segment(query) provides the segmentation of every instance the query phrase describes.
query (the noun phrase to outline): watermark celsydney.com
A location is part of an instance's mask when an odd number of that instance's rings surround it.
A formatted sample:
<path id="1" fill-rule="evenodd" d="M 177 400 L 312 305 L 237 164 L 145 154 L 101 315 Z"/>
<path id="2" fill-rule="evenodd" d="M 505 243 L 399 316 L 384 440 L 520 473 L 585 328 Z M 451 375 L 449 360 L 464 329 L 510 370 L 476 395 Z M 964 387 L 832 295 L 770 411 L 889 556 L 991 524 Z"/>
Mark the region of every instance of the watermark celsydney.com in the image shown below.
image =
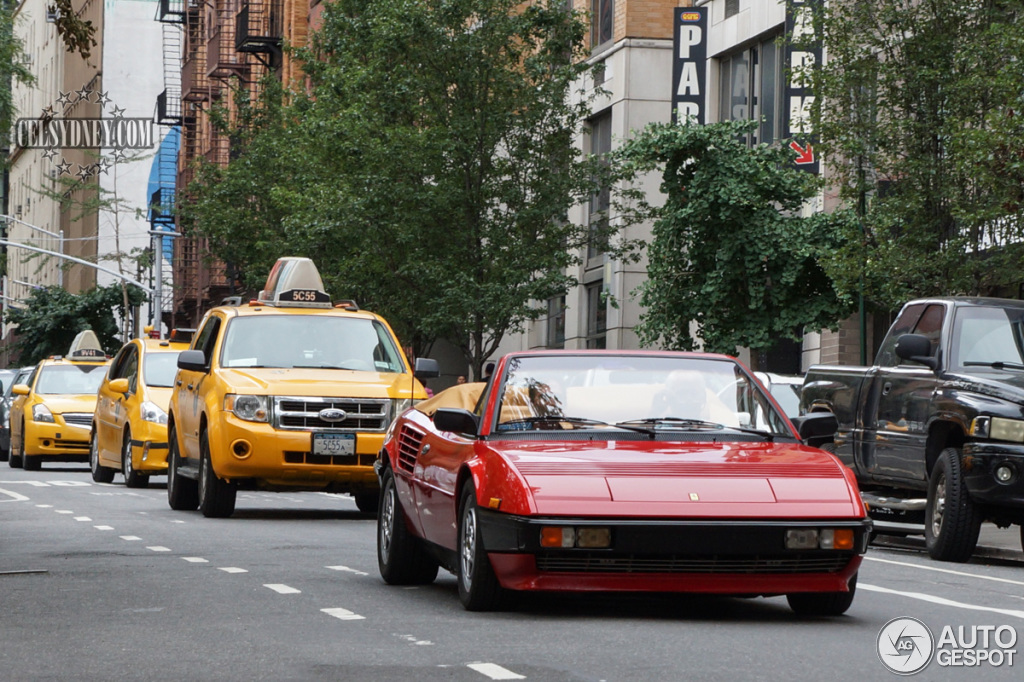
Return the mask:
<path id="1" fill-rule="evenodd" d="M 877 640 L 877 651 L 880 661 L 892 672 L 899 675 L 911 675 L 923 670 L 933 661 L 941 667 L 958 668 L 1004 667 L 1013 665 L 1016 659 L 1018 634 L 1014 627 L 1006 625 L 943 626 L 937 638 L 923 621 L 909 617 L 891 619 L 880 631 Z"/>

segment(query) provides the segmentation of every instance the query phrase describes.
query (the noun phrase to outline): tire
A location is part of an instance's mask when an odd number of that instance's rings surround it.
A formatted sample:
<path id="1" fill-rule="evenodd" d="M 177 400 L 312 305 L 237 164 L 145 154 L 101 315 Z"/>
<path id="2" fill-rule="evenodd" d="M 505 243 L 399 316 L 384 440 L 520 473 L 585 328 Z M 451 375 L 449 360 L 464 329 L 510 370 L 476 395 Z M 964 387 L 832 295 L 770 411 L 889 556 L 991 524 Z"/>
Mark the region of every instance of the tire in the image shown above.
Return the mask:
<path id="1" fill-rule="evenodd" d="M 233 484 L 218 478 L 213 469 L 210 454 L 208 432 L 204 429 L 200 435 L 200 472 L 198 486 L 198 506 L 203 515 L 208 518 L 223 518 L 230 517 L 233 513 L 235 508 L 237 487 Z"/>
<path id="2" fill-rule="evenodd" d="M 10 468 L 21 468 L 23 464 L 22 459 L 23 444 L 21 449 L 15 455 L 15 446 L 13 436 L 11 437 L 10 450 L 8 462 Z M 24 425 L 22 428 L 22 443 L 24 440 Z"/>
<path id="3" fill-rule="evenodd" d="M 925 517 L 925 534 L 927 550 L 933 559 L 961 563 L 969 560 L 977 544 L 982 520 L 982 515 L 969 497 L 961 467 L 961 453 L 959 448 L 946 448 L 940 454 L 930 474 Z"/>
<path id="4" fill-rule="evenodd" d="M 358 493 L 353 496 L 358 510 L 364 513 L 377 513 L 381 496 L 379 491 Z"/>
<path id="5" fill-rule="evenodd" d="M 1024 524 L 1023 524 L 1019 527 L 1020 529 L 1020 537 L 1022 550 L 1024 550 Z"/>
<path id="6" fill-rule="evenodd" d="M 457 554 L 457 578 L 459 597 L 466 610 L 473 611 L 486 611 L 499 609 L 504 602 L 505 592 L 497 580 L 484 547 L 478 521 L 478 511 L 473 484 L 467 480 L 461 491 L 458 517 Z"/>
<path id="7" fill-rule="evenodd" d="M 22 462 L 24 470 L 29 471 L 40 471 L 42 462 L 41 457 L 37 455 L 33 456 L 27 455 L 23 455 Z"/>
<path id="8" fill-rule="evenodd" d="M 385 470 L 382 493 L 378 496 L 380 501 L 377 525 L 377 555 L 380 574 L 386 583 L 393 585 L 419 585 L 433 583 L 438 573 L 439 565 L 423 548 L 420 540 L 409 531 L 406 517 L 398 497 L 393 473 L 389 467 Z"/>
<path id="9" fill-rule="evenodd" d="M 178 446 L 175 427 L 171 425 L 168 430 L 168 476 L 167 487 L 168 501 L 170 508 L 174 510 L 189 511 L 195 510 L 198 506 L 198 483 L 177 473 L 181 458 Z"/>
<path id="10" fill-rule="evenodd" d="M 123 441 L 122 452 L 122 472 L 124 476 L 126 488 L 147 488 L 149 481 L 149 475 L 141 473 L 135 470 L 132 459 L 132 455 L 131 436 L 130 431 L 126 429 Z"/>
<path id="11" fill-rule="evenodd" d="M 787 601 L 791 609 L 797 614 L 803 616 L 838 616 L 846 612 L 852 604 L 855 595 L 857 580 L 856 573 L 849 582 L 849 592 L 796 593 L 786 595 Z"/>
<path id="12" fill-rule="evenodd" d="M 99 483 L 112 483 L 115 473 L 114 469 L 101 465 L 99 461 L 98 448 L 98 438 L 95 431 L 91 434 L 90 449 L 90 468 L 93 481 Z"/>

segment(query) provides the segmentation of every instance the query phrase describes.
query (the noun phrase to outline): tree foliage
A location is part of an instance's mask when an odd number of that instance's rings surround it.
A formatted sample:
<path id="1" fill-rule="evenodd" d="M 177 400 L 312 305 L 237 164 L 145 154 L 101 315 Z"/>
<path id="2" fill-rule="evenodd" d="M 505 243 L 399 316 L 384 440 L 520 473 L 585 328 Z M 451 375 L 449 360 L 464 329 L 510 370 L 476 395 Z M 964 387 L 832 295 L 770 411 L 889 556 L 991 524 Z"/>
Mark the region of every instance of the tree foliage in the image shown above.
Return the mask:
<path id="1" fill-rule="evenodd" d="M 91 20 L 83 20 L 75 10 L 72 4 L 72 0 L 54 0 L 53 4 L 47 5 L 47 11 L 54 14 L 56 31 L 61 37 L 67 50 L 72 53 L 78 52 L 84 60 L 91 56 L 91 49 L 97 45 L 95 38 L 96 28 Z"/>
<path id="2" fill-rule="evenodd" d="M 256 104 L 249 131 L 238 130 L 240 155 L 226 168 L 201 174 L 190 213 L 193 229 L 210 238 L 213 253 L 245 268 L 253 282 L 266 273 L 274 257 L 289 254 L 313 256 L 334 295 L 353 299 L 387 316 L 404 340 L 423 353 L 434 339 L 445 337 L 460 347 L 478 376 L 484 359 L 493 353 L 504 335 L 541 314 L 535 303 L 565 292 L 576 281 L 565 270 L 575 262 L 574 251 L 589 239 L 586 229 L 565 220 L 569 207 L 587 198 L 608 170 L 574 150 L 573 140 L 588 115 L 587 99 L 571 89 L 588 67 L 583 58 L 584 23 L 556 0 L 520 7 L 518 0 L 337 0 L 324 6 L 323 27 L 298 55 L 307 66 L 310 91 L 288 94 L 284 107 L 267 100 Z"/>
<path id="3" fill-rule="evenodd" d="M 33 290 L 22 308 L 8 307 L 4 321 L 17 325 L 17 339 L 15 347 L 19 353 L 20 364 L 32 364 L 50 355 L 65 355 L 78 332 L 89 329 L 93 330 L 104 350 L 111 355 L 121 347 L 123 340 L 118 338 L 119 330 L 115 310 L 119 318 L 126 316 L 121 286 L 117 283 L 104 287 L 96 287 L 77 296 L 56 285 Z M 142 289 L 129 284 L 128 289 L 129 305 L 140 305 L 146 298 Z"/>
<path id="4" fill-rule="evenodd" d="M 841 241 L 848 213 L 800 215 L 805 202 L 817 192 L 814 177 L 794 167 L 788 147 L 760 145 L 748 148 L 741 137 L 755 128 L 757 121 L 735 121 L 705 125 L 652 124 L 618 150 L 636 172 L 664 168 L 661 187 L 666 203 L 654 211 L 653 239 L 648 248 L 648 279 L 641 287 L 641 302 L 646 308 L 637 331 L 643 345 L 661 344 L 674 349 L 693 350 L 701 342 L 704 350 L 732 354 L 740 347 L 766 351 L 781 337 L 800 339 L 804 327 L 815 329 L 833 326 L 850 312 L 849 300 L 838 297 L 818 261 Z"/>
<path id="5" fill-rule="evenodd" d="M 829 3 L 821 23 L 828 60 L 814 80 L 817 105 L 812 115 L 829 168 L 848 205 L 863 207 L 863 238 L 851 239 L 828 265 L 842 291 L 856 292 L 862 275 L 867 299 L 883 309 L 892 310 L 912 296 L 947 294 L 997 294 L 1011 287 L 1016 296 L 1024 254 L 1024 101 L 1019 56 L 1024 48 L 1024 4 L 1018 0 L 845 0 Z"/>
<path id="6" fill-rule="evenodd" d="M 29 86 L 36 80 L 24 63 L 25 57 L 24 46 L 14 32 L 14 14 L 17 7 L 16 3 L 5 0 L 0 3 L 0 130 L 6 135 L 10 131 L 17 113 L 13 99 L 12 87 L 15 81 Z"/>

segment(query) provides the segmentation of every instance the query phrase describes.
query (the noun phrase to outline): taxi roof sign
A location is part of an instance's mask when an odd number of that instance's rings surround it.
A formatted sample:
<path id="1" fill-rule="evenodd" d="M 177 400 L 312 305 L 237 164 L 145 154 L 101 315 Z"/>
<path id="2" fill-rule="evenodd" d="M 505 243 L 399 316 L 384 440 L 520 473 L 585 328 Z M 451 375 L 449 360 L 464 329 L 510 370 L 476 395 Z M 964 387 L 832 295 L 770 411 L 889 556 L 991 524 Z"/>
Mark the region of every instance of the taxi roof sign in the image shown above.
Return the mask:
<path id="1" fill-rule="evenodd" d="M 72 343 L 67 357 L 71 360 L 82 359 L 105 359 L 106 355 L 101 346 L 95 333 L 91 330 L 83 330 L 77 335 Z"/>
<path id="2" fill-rule="evenodd" d="M 304 307 L 327 308 L 332 307 L 331 299 L 325 290 L 317 268 L 311 259 L 302 257 L 285 257 L 277 260 L 270 273 L 264 288 L 259 295 L 257 304 L 284 307 Z"/>

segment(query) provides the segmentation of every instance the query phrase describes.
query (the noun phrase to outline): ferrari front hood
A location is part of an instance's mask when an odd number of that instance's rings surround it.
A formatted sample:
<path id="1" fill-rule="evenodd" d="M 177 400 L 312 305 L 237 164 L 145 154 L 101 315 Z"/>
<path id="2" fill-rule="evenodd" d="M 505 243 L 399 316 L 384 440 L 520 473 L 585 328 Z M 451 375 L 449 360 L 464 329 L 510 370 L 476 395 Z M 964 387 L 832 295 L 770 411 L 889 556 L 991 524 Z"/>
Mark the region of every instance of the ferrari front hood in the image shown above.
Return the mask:
<path id="1" fill-rule="evenodd" d="M 502 449 L 502 454 L 526 482 L 537 514 L 572 515 L 735 517 L 801 518 L 806 516 L 847 518 L 863 516 L 862 505 L 846 478 L 841 464 L 834 457 L 819 450 L 790 443 L 718 443 L 613 441 L 576 443 L 514 443 Z"/>

